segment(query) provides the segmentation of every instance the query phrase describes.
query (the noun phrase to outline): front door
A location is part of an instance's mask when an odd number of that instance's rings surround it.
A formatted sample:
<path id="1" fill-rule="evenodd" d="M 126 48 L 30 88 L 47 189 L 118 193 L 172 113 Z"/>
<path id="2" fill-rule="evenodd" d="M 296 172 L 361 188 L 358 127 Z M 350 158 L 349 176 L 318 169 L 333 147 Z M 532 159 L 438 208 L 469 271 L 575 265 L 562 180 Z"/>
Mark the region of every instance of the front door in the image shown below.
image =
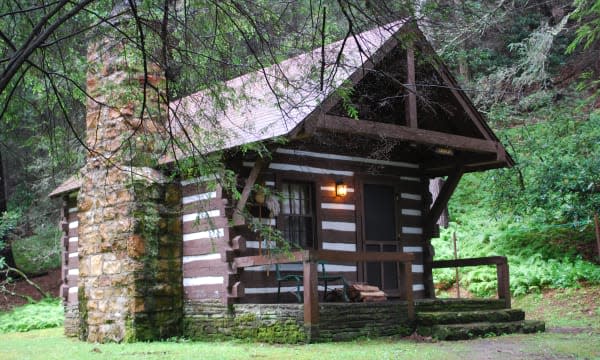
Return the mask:
<path id="1" fill-rule="evenodd" d="M 395 252 L 402 251 L 398 237 L 397 210 L 397 191 L 393 185 L 385 184 L 364 184 L 364 225 L 365 229 L 364 246 L 364 250 L 368 252 Z M 401 283 L 399 267 L 399 264 L 392 262 L 371 262 L 366 264 L 364 278 L 367 283 L 371 285 L 375 285 L 386 292 L 389 296 L 400 296 Z"/>

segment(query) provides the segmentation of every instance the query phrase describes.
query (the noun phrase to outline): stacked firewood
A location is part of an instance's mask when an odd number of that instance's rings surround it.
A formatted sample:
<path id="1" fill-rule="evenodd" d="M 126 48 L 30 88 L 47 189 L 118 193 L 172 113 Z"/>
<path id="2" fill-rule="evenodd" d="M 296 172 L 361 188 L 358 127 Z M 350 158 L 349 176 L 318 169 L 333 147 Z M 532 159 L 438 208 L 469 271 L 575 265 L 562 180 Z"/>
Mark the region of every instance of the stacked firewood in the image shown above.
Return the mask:
<path id="1" fill-rule="evenodd" d="M 364 284 L 356 283 L 348 286 L 348 296 L 351 302 L 382 302 L 387 300 L 386 294 L 382 291 L 376 286 Z"/>

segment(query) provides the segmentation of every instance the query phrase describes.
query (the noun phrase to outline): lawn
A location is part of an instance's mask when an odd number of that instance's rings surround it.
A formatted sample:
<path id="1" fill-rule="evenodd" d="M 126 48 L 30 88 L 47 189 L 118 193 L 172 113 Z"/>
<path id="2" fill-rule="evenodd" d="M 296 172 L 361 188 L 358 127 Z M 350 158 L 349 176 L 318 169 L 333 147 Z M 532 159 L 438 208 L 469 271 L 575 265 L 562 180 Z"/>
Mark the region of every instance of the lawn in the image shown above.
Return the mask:
<path id="1" fill-rule="evenodd" d="M 524 308 L 529 318 L 546 319 L 548 332 L 528 335 L 512 335 L 458 342 L 436 342 L 408 339 L 390 338 L 339 343 L 330 343 L 303 345 L 273 345 L 230 341 L 224 342 L 204 342 L 172 341 L 148 343 L 118 344 L 91 344 L 64 337 L 61 328 L 45 329 L 19 333 L 15 332 L 0 334 L 0 359 L 6 360 L 45 359 L 195 359 L 262 359 L 266 360 L 285 359 L 345 359 L 462 359 L 600 359 L 600 308 L 597 300 L 600 295 L 600 286 L 577 289 L 554 290 L 539 294 L 532 294 L 514 300 L 514 307 Z"/>
<path id="2" fill-rule="evenodd" d="M 600 332 L 565 333 L 555 332 L 530 335 L 510 335 L 493 338 L 454 342 L 417 342 L 405 339 L 366 340 L 347 343 L 333 343 L 287 346 L 232 342 L 165 342 L 122 344 L 91 344 L 63 337 L 61 328 L 56 328 L 21 333 L 3 334 L 0 343 L 0 358 L 6 360 L 45 359 L 185 359 L 262 359 L 266 360 L 285 359 L 362 359 L 508 359 L 585 358 L 589 359 L 600 358 Z"/>

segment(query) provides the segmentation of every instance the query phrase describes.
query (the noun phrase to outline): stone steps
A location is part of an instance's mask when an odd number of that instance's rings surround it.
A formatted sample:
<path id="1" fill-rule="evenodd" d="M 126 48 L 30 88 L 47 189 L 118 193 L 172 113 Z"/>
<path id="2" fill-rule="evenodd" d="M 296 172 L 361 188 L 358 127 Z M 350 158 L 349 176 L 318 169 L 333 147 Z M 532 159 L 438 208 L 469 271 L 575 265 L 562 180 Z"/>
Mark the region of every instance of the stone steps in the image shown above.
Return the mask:
<path id="1" fill-rule="evenodd" d="M 456 324 L 482 322 L 511 322 L 524 320 L 525 314 L 521 309 L 500 309 L 498 310 L 486 310 L 447 312 L 420 312 L 416 314 L 418 326 L 428 326 L 446 324 Z"/>
<path id="2" fill-rule="evenodd" d="M 531 333 L 545 330 L 545 324 L 540 321 L 525 320 L 525 313 L 519 309 L 505 309 L 505 301 L 497 299 L 434 299 L 417 301 L 416 312 L 416 331 L 419 335 L 432 337 L 439 340 L 464 340 L 479 337 L 491 336 L 514 333 Z"/>
<path id="3" fill-rule="evenodd" d="M 531 320 L 519 320 L 521 321 L 497 322 L 479 322 L 456 324 L 443 324 L 428 326 L 418 326 L 417 333 L 423 336 L 431 336 L 436 339 L 441 340 L 465 340 L 477 337 L 483 337 L 493 335 L 500 335 L 514 333 L 529 333 L 542 332 L 546 329 L 544 322 Z"/>
<path id="4" fill-rule="evenodd" d="M 490 310 L 505 309 L 505 301 L 498 299 L 450 299 L 421 299 L 416 302 L 416 312 L 448 312 L 467 311 Z"/>

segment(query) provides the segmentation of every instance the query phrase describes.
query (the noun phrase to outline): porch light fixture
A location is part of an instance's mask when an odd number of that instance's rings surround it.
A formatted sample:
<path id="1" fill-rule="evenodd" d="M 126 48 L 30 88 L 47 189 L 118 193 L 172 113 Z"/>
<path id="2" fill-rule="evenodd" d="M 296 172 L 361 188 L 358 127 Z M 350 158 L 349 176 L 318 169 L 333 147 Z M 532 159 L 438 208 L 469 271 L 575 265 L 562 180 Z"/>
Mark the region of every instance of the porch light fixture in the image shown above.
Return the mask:
<path id="1" fill-rule="evenodd" d="M 434 152 L 440 155 L 449 156 L 453 156 L 454 154 L 454 150 L 450 148 L 444 147 L 436 147 L 434 150 Z"/>
<path id="2" fill-rule="evenodd" d="M 335 192 L 337 197 L 341 197 L 346 196 L 347 192 L 347 185 L 342 181 L 337 181 L 335 187 Z"/>

